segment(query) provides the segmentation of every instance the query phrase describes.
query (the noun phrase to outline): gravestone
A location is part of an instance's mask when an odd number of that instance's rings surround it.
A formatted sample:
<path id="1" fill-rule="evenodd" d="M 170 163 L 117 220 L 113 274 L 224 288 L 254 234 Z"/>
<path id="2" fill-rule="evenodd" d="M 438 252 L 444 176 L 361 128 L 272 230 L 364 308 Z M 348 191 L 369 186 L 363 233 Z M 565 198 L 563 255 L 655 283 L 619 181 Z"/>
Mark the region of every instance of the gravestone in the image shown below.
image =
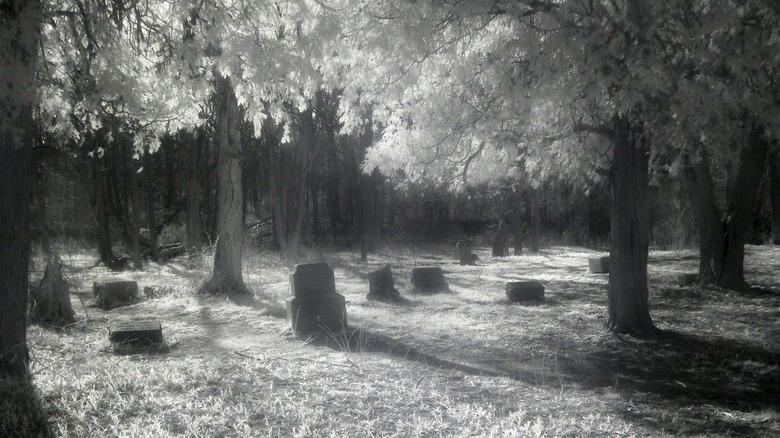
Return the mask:
<path id="1" fill-rule="evenodd" d="M 472 247 L 471 242 L 467 241 L 460 241 L 455 245 L 458 249 L 459 257 L 459 261 L 460 265 L 475 265 L 478 257 L 471 252 Z"/>
<path id="2" fill-rule="evenodd" d="M 609 273 L 609 268 L 610 256 L 603 256 L 601 257 L 589 258 L 588 263 L 589 261 L 589 273 Z"/>
<path id="3" fill-rule="evenodd" d="M 110 310 L 115 308 L 132 304 L 136 302 L 138 297 L 138 286 L 136 282 L 128 279 L 109 279 L 93 282 L 93 293 L 95 300 L 95 305 L 104 310 Z"/>
<path id="4" fill-rule="evenodd" d="M 423 293 L 434 293 L 446 291 L 449 291 L 449 287 L 446 282 L 440 267 L 423 267 L 413 269 L 411 282 L 415 291 Z"/>
<path id="5" fill-rule="evenodd" d="M 390 265 L 388 264 L 382 268 L 368 273 L 369 287 L 369 292 L 366 297 L 369 301 L 392 302 L 397 302 L 401 300 L 400 294 L 394 287 Z"/>
<path id="6" fill-rule="evenodd" d="M 302 336 L 320 331 L 335 333 L 343 333 L 347 326 L 345 297 L 335 292 L 335 280 L 333 270 L 325 263 L 297 264 L 295 270 L 290 276 L 290 285 L 292 297 L 287 299 L 285 305 L 287 316 L 296 335 Z"/>
<path id="7" fill-rule="evenodd" d="M 506 283 L 506 292 L 508 299 L 512 302 L 536 301 L 544 299 L 544 286 L 537 281 L 516 281 Z"/>
<path id="8" fill-rule="evenodd" d="M 698 273 L 684 273 L 678 275 L 677 279 L 678 285 L 682 287 L 694 284 L 698 281 Z"/>
<path id="9" fill-rule="evenodd" d="M 134 320 L 132 321 L 111 321 L 109 324 L 109 339 L 111 343 L 137 347 L 163 345 L 163 336 L 160 322 L 156 320 Z"/>

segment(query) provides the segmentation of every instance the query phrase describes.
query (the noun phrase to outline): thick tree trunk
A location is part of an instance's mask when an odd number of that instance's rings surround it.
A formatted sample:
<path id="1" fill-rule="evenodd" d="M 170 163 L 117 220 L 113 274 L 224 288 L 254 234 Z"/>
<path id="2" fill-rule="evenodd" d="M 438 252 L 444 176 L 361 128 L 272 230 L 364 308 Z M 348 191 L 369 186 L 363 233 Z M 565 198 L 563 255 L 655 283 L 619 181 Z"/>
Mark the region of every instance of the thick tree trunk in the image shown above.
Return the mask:
<path id="1" fill-rule="evenodd" d="M 769 155 L 769 161 L 768 165 L 769 169 L 770 195 L 772 222 L 772 241 L 774 245 L 780 245 L 780 146 L 775 142 Z"/>
<path id="2" fill-rule="evenodd" d="M 242 213 L 243 203 L 241 154 L 242 150 L 240 132 L 239 107 L 229 78 L 216 74 L 217 103 L 216 107 L 217 119 L 218 159 L 217 171 L 218 187 L 217 241 L 212 278 L 200 288 L 202 292 L 213 294 L 240 294 L 251 293 L 243 282 L 242 271 Z"/>
<path id="3" fill-rule="evenodd" d="M 716 283 L 717 277 L 716 273 L 720 272 L 723 264 L 723 256 L 724 238 L 723 229 L 720 218 L 720 213 L 716 203 L 715 194 L 710 168 L 710 158 L 702 148 L 700 155 L 695 162 L 686 161 L 685 184 L 698 234 L 699 244 L 699 283 L 703 285 Z"/>
<path id="4" fill-rule="evenodd" d="M 186 172 L 187 178 L 186 205 L 186 219 L 187 241 L 189 255 L 191 260 L 197 254 L 201 251 L 202 247 L 200 204 L 200 186 L 198 178 L 200 163 L 201 143 L 205 141 L 205 135 L 197 130 L 194 138 L 189 147 L 187 161 Z"/>
<path id="5" fill-rule="evenodd" d="M 30 251 L 30 222 L 29 197 L 31 186 L 31 157 L 32 141 L 31 137 L 32 111 L 27 107 L 20 110 L 16 120 L 1 120 L 19 125 L 18 129 L 11 128 L 3 130 L 0 147 L 0 160 L 3 164 L 3 170 L 0 174 L 0 243 L 0 313 L 0 376 L 21 376 L 26 375 L 28 363 L 28 351 L 26 343 L 26 319 L 28 296 L 28 267 Z"/>
<path id="6" fill-rule="evenodd" d="M 75 313 L 70 302 L 70 288 L 68 283 L 63 277 L 60 259 L 55 253 L 47 254 L 47 262 L 44 275 L 39 284 L 31 293 L 31 318 L 38 323 L 62 327 L 75 321 Z"/>
<path id="7" fill-rule="evenodd" d="M 718 284 L 723 287 L 736 290 L 748 288 L 744 278 L 744 249 L 753 221 L 753 215 L 758 198 L 760 183 L 765 169 L 768 150 L 768 143 L 764 138 L 762 129 L 754 127 L 749 132 L 746 145 L 740 151 L 739 167 L 733 183 L 729 191 L 729 201 L 724 224 L 725 241 L 724 246 L 723 267 L 718 279 Z"/>
<path id="8" fill-rule="evenodd" d="M 647 271 L 649 227 L 648 184 L 649 150 L 640 127 L 634 126 L 625 118 L 616 116 L 614 122 L 613 160 L 610 178 L 612 199 L 611 210 L 611 227 L 612 233 L 606 326 L 612 332 L 636 335 L 648 335 L 656 330 L 649 313 L 648 302 Z"/>
<path id="9" fill-rule="evenodd" d="M 29 354 L 26 339 L 26 319 L 28 299 L 28 271 L 31 248 L 30 233 L 30 211 L 29 204 L 32 184 L 33 102 L 28 101 L 24 91 L 33 91 L 37 57 L 39 30 L 41 20 L 40 5 L 37 1 L 16 0 L 6 3 L 0 11 L 0 20 L 3 24 L 5 35 L 10 38 L 5 44 L 5 52 L 0 58 L 0 72 L 17 71 L 16 76 L 3 77 L 6 94 L 0 95 L 0 160 L 4 168 L 0 172 L 0 377 L 28 377 Z"/>
<path id="10" fill-rule="evenodd" d="M 492 257 L 502 257 L 506 256 L 506 252 L 508 245 L 508 237 L 509 233 L 507 225 L 505 220 L 501 218 L 498 225 L 493 241 L 492 248 Z"/>

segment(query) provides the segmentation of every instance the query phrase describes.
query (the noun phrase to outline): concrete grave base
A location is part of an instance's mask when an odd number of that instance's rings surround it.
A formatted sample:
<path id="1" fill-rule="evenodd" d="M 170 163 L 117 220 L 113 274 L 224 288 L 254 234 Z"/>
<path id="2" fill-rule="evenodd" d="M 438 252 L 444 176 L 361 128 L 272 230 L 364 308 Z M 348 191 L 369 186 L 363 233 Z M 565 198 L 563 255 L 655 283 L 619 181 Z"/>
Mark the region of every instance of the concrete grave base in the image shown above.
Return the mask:
<path id="1" fill-rule="evenodd" d="M 677 282 L 680 287 L 691 285 L 696 283 L 698 279 L 698 273 L 684 273 L 677 276 Z"/>
<path id="2" fill-rule="evenodd" d="M 589 273 L 610 273 L 609 268 L 610 256 L 601 256 L 603 257 L 590 258 L 588 259 L 589 267 Z"/>
<path id="3" fill-rule="evenodd" d="M 433 293 L 449 291 L 449 287 L 444 278 L 441 268 L 437 267 L 424 267 L 413 269 L 411 282 L 415 291 L 422 293 Z"/>
<path id="4" fill-rule="evenodd" d="M 508 282 L 506 285 L 506 292 L 508 299 L 512 302 L 536 301 L 544 299 L 544 291 L 545 289 L 543 285 L 537 281 L 519 281 L 515 282 Z"/>
<path id="5" fill-rule="evenodd" d="M 287 317 L 296 335 L 300 336 L 323 330 L 327 332 L 338 333 L 343 333 L 347 327 L 346 302 L 344 296 L 337 293 L 324 295 L 295 297 L 286 299 L 285 306 Z"/>
<path id="6" fill-rule="evenodd" d="M 136 302 L 138 298 L 138 287 L 137 282 L 125 279 L 112 279 L 108 280 L 100 280 L 93 283 L 93 293 L 95 300 L 95 305 L 103 310 L 107 310 L 132 304 Z"/>

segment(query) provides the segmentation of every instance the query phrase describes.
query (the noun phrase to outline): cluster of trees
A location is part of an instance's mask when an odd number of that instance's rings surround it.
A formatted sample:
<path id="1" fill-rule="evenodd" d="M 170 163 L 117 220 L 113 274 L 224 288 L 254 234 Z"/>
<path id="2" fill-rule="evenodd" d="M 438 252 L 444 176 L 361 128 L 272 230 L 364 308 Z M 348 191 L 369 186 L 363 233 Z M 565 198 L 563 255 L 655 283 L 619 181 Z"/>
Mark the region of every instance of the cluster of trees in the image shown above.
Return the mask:
<path id="1" fill-rule="evenodd" d="M 282 248 L 293 248 L 301 241 L 308 217 L 313 235 L 322 234 L 320 205 L 328 206 L 331 227 L 347 222 L 361 238 L 363 254 L 370 248 L 381 173 L 394 187 L 462 191 L 474 184 L 497 183 L 514 199 L 525 199 L 532 230 L 537 228 L 541 186 L 557 180 L 586 192 L 606 177 L 610 192 L 611 262 L 607 327 L 619 333 L 646 334 L 656 331 L 648 310 L 647 262 L 650 228 L 649 192 L 653 178 L 674 177 L 685 182 L 700 241 L 700 282 L 738 289 L 744 287 L 744 249 L 765 169 L 770 168 L 777 199 L 778 63 L 780 8 L 770 0 L 702 0 L 656 4 L 634 0 L 352 1 L 287 0 L 282 2 L 129 0 L 7 0 L 0 5 L 0 61 L 4 79 L 0 85 L 0 243 L 0 375 L 25 375 L 28 361 L 25 336 L 31 215 L 28 196 L 35 190 L 33 151 L 52 149 L 53 166 L 69 166 L 81 176 L 94 211 L 101 260 L 109 266 L 117 263 L 111 242 L 110 217 L 119 225 L 136 267 L 141 263 L 141 246 L 158 258 L 156 238 L 160 225 L 183 213 L 191 252 L 202 244 L 204 228 L 216 246 L 212 278 L 201 288 L 207 293 L 247 293 L 241 273 L 241 246 L 246 210 L 272 217 L 274 238 Z M 166 172 L 166 209 L 155 203 L 155 170 Z M 177 202 L 176 165 L 185 176 L 183 203 Z M 520 201 L 505 216 L 521 217 Z"/>

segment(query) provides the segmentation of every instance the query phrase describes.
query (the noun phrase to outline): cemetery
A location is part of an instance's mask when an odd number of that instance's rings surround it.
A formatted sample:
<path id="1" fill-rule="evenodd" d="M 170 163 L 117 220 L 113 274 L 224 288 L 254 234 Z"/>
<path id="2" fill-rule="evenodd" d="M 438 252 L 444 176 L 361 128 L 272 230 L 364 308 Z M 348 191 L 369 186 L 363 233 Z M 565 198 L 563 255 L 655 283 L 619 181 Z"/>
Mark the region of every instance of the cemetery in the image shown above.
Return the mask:
<path id="1" fill-rule="evenodd" d="M 780 7 L 777 0 L 654 2 L 638 0 L 297 0 L 201 1 L 5 0 L 0 12 L 0 437 L 60 437 L 780 437 Z"/>
<path id="2" fill-rule="evenodd" d="M 75 430 L 100 430 L 102 435 L 119 435 L 139 425 L 165 434 L 242 436 L 283 435 L 299 427 L 358 437 L 367 431 L 381 435 L 413 435 L 481 433 L 491 427 L 516 430 L 523 437 L 543 428 L 557 436 L 599 429 L 611 435 L 649 436 L 694 430 L 718 436 L 728 430 L 772 436 L 780 420 L 770 407 L 777 402 L 778 353 L 775 342 L 778 296 L 772 293 L 739 294 L 678 283 L 679 277 L 696 267 L 688 251 L 651 251 L 650 278 L 653 313 L 661 328 L 674 329 L 669 338 L 647 339 L 617 338 L 603 330 L 606 277 L 590 274 L 589 262 L 599 252 L 575 247 L 549 247 L 539 252 L 493 259 L 488 245 L 473 248 L 483 266 L 460 265 L 457 253 L 436 245 L 417 249 L 390 246 L 371 255 L 365 263 L 353 252 L 315 253 L 295 265 L 261 254 L 245 256 L 246 283 L 256 292 L 250 300 L 226 299 L 193 293 L 204 277 L 202 268 L 187 269 L 186 260 L 176 259 L 143 271 L 122 273 L 122 279 L 101 266 L 77 271 L 71 279 L 77 322 L 60 333 L 36 325 L 30 328 L 31 347 L 39 362 L 33 365 L 37 384 L 59 408 L 51 420 Z M 162 295 L 148 294 L 124 305 L 104 309 L 90 302 L 94 284 L 115 284 L 121 281 L 171 289 Z M 775 271 L 780 250 L 748 246 L 752 282 L 768 289 L 777 287 Z M 449 293 L 419 292 L 413 284 L 413 272 L 420 266 L 445 278 Z M 673 425 L 635 418 L 641 411 L 674 415 L 684 409 Z M 64 260 L 65 267 L 87 267 L 89 256 L 75 254 Z M 117 351 L 116 343 L 165 344 L 165 350 L 133 347 Z M 315 420 L 317 409 L 328 409 L 328 419 Z M 392 285 L 377 282 L 380 275 L 392 274 Z M 105 423 L 106 411 L 125 420 Z M 744 403 L 764 407 L 760 414 L 746 409 Z M 68 416 L 71 409 L 83 411 L 82 420 Z M 298 318 L 298 329 L 291 323 L 290 314 Z M 45 363 L 63 363 L 55 371 Z M 713 405 L 721 413 L 713 423 Z M 315 340 L 318 331 L 330 341 Z M 187 407 L 196 402 L 204 408 L 196 410 Z M 409 300 L 399 305 L 394 296 Z"/>

